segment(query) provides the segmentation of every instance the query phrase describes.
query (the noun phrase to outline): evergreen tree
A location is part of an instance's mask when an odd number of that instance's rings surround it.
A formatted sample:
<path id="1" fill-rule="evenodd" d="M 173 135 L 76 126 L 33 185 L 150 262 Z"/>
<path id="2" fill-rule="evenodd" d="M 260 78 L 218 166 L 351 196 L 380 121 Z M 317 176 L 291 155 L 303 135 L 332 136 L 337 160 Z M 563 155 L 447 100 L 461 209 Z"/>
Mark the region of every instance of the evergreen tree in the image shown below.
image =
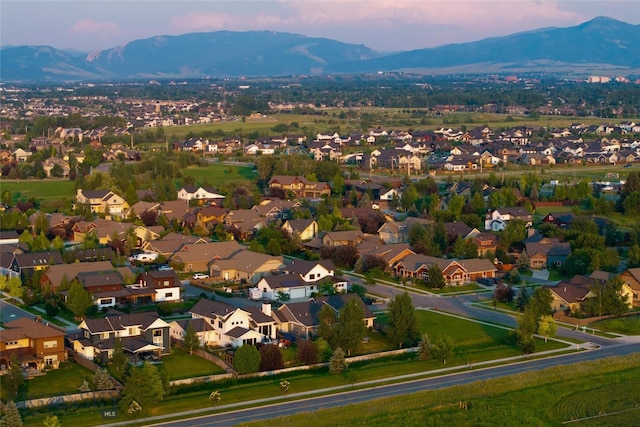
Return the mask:
<path id="1" fill-rule="evenodd" d="M 82 383 L 78 389 L 81 393 L 90 392 L 91 390 L 91 388 L 88 381 L 85 378 Z"/>
<path id="2" fill-rule="evenodd" d="M 522 286 L 519 290 L 518 294 L 515 300 L 515 304 L 517 308 L 520 312 L 524 311 L 529 302 L 529 295 L 528 291 L 526 287 Z"/>
<path id="3" fill-rule="evenodd" d="M 346 368 L 345 354 L 343 350 L 338 346 L 334 351 L 330 359 L 329 364 L 329 373 L 334 374 L 339 374 L 343 372 Z"/>
<path id="4" fill-rule="evenodd" d="M 47 415 L 43 421 L 43 423 L 44 427 L 62 427 L 62 424 L 59 419 L 58 416 L 54 415 Z"/>
<path id="5" fill-rule="evenodd" d="M 96 390 L 110 390 L 115 388 L 110 376 L 106 370 L 107 369 L 99 368 L 94 372 L 93 383 Z"/>
<path id="6" fill-rule="evenodd" d="M 241 375 L 258 372 L 260 365 L 260 353 L 254 345 L 245 344 L 236 350 L 234 357 L 234 369 Z"/>
<path id="7" fill-rule="evenodd" d="M 133 368 L 125 379 L 121 397 L 121 406 L 124 410 L 128 410 L 132 403 L 136 402 L 144 409 L 149 409 L 156 405 L 158 401 L 162 400 L 165 394 L 165 390 L 161 376 L 157 369 L 154 365 L 145 362 L 141 368 Z"/>
<path id="8" fill-rule="evenodd" d="M 414 345 L 419 333 L 415 313 L 415 309 L 412 303 L 411 297 L 406 291 L 401 294 L 395 296 L 388 304 L 389 328 L 389 339 L 400 348 L 406 345 Z"/>
<path id="9" fill-rule="evenodd" d="M 122 344 L 121 338 L 117 337 L 115 339 L 113 352 L 111 361 L 113 369 L 116 374 L 120 376 L 124 374 L 127 364 L 127 358 L 124 352 Z"/>
<path id="10" fill-rule="evenodd" d="M 11 401 L 6 404 L 4 411 L 4 414 L 1 420 L 3 426 L 10 427 L 22 427 L 23 423 L 20 412 L 14 402 L 15 401 Z"/>
<path id="11" fill-rule="evenodd" d="M 324 304 L 321 308 L 318 315 L 319 317 L 319 324 L 317 332 L 318 336 L 322 338 L 331 344 L 334 340 L 334 329 L 336 325 L 337 321 L 337 316 L 335 311 L 330 305 Z"/>
<path id="12" fill-rule="evenodd" d="M 23 386 L 25 382 L 22 370 L 19 363 L 16 355 L 12 354 L 9 359 L 9 367 L 8 371 L 4 376 L 3 386 L 5 387 L 7 398 L 12 400 L 16 397 Z"/>
<path id="13" fill-rule="evenodd" d="M 442 271 L 437 263 L 433 263 L 428 269 L 428 278 L 426 284 L 428 288 L 435 289 L 440 289 L 444 288 L 446 284 L 443 276 Z"/>
<path id="14" fill-rule="evenodd" d="M 421 337 L 421 339 L 418 344 L 418 348 L 417 353 L 419 360 L 428 360 L 432 358 L 431 352 L 432 346 L 428 334 L 424 333 Z"/>

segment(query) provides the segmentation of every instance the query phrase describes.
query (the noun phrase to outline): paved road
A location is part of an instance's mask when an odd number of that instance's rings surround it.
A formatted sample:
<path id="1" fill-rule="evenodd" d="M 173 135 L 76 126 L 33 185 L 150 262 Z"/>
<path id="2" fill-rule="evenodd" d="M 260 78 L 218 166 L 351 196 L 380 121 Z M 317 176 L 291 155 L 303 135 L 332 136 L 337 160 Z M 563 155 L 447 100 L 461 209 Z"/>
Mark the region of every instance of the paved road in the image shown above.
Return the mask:
<path id="1" fill-rule="evenodd" d="M 3 322 L 8 322 L 16 319 L 25 317 L 30 319 L 34 319 L 35 315 L 20 308 L 11 304 L 4 300 L 0 300 L 0 317 Z"/>
<path id="2" fill-rule="evenodd" d="M 399 396 L 425 390 L 433 390 L 476 381 L 513 375 L 520 373 L 544 369 L 552 366 L 565 365 L 600 359 L 613 356 L 626 355 L 640 351 L 640 343 L 614 345 L 598 350 L 581 352 L 544 359 L 520 362 L 501 366 L 477 369 L 436 377 L 376 387 L 295 401 L 274 404 L 267 406 L 244 409 L 170 422 L 163 422 L 149 425 L 172 427 L 205 426 L 231 426 L 248 421 L 272 419 L 275 417 L 370 401 L 377 398 Z M 109 426 L 124 425 L 119 422 Z M 293 393 L 289 398 L 297 396 Z M 226 406 L 220 406 L 221 411 Z M 233 406 L 229 404 L 226 408 Z"/>
<path id="3" fill-rule="evenodd" d="M 475 307 L 469 303 L 477 300 L 477 296 L 472 294 L 453 296 L 426 295 L 414 292 L 407 288 L 412 298 L 414 307 L 438 309 L 483 321 L 500 324 L 511 327 L 517 327 L 517 319 L 512 316 L 499 311 L 489 310 L 482 308 Z M 576 339 L 591 342 L 600 346 L 605 346 L 617 344 L 617 340 L 602 337 L 586 333 L 580 330 L 562 327 L 558 327 L 557 335 L 560 337 Z M 369 289 L 376 294 L 390 298 L 405 291 L 405 289 L 378 283 Z M 477 295 L 482 298 L 482 292 Z"/>

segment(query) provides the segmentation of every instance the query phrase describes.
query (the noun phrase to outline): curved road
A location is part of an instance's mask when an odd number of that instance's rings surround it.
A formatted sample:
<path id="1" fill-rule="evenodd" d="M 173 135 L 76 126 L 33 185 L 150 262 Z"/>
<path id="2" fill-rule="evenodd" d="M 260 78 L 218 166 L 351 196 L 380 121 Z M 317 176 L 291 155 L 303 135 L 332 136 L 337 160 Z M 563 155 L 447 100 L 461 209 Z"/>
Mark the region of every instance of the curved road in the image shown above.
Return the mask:
<path id="1" fill-rule="evenodd" d="M 398 396 L 426 390 L 433 390 L 476 381 L 507 376 L 537 370 L 541 370 L 549 367 L 584 362 L 614 356 L 626 355 L 640 351 L 640 343 L 612 345 L 600 350 L 582 352 L 542 359 L 520 362 L 507 365 L 465 371 L 453 374 L 358 390 L 345 392 L 324 396 L 280 403 L 259 407 L 251 408 L 181 420 L 148 425 L 172 427 L 207 426 L 215 427 L 230 426 L 249 421 L 271 419 L 276 417 L 369 401 L 378 398 Z M 118 422 L 109 426 L 124 425 Z M 293 393 L 290 397 L 297 396 Z M 222 405 L 220 409 L 226 408 Z"/>
<path id="2" fill-rule="evenodd" d="M 517 319 L 510 315 L 499 311 L 475 307 L 469 303 L 477 300 L 476 295 L 472 294 L 453 296 L 425 295 L 425 294 L 414 292 L 409 288 L 406 289 L 379 283 L 368 289 L 379 295 L 390 298 L 407 290 L 412 298 L 414 306 L 418 308 L 423 308 L 440 309 L 444 311 L 479 320 L 503 325 L 514 328 L 517 327 Z M 570 328 L 559 326 L 557 332 L 557 336 L 567 338 L 575 339 L 596 344 L 600 346 L 606 346 L 618 344 L 617 340 L 594 335 Z"/>

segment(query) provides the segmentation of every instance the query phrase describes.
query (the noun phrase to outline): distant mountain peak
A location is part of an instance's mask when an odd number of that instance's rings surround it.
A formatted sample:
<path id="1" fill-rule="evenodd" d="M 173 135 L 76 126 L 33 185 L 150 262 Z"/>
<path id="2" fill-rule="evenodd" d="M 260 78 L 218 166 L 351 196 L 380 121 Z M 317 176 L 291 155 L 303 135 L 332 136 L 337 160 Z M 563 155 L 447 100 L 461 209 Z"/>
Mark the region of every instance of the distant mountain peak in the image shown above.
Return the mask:
<path id="1" fill-rule="evenodd" d="M 363 73 L 405 70 L 446 73 L 545 72 L 557 71 L 574 73 L 579 69 L 583 73 L 605 69 L 615 70 L 628 69 L 630 74 L 640 73 L 640 25 L 632 25 L 609 17 L 601 16 L 576 26 L 563 28 L 545 28 L 466 43 L 460 43 L 383 55 L 363 45 L 348 44 L 325 38 L 307 37 L 303 35 L 269 30 L 257 31 L 223 31 L 192 33 L 181 35 L 158 35 L 150 38 L 134 40 L 120 46 L 79 56 L 48 46 L 6 46 L 0 49 L 0 80 L 5 81 L 46 81 L 104 79 L 173 78 L 272 76 L 337 73 Z"/>

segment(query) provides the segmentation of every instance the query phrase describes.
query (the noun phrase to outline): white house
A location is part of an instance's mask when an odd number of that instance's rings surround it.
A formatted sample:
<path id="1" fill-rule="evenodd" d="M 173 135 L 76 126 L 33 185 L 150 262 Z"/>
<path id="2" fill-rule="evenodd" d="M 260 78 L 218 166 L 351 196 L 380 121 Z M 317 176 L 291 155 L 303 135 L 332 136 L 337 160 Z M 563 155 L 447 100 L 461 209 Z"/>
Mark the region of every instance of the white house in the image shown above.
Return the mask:
<path id="1" fill-rule="evenodd" d="M 525 222 L 525 226 L 528 228 L 532 226 L 532 215 L 524 207 L 512 207 L 508 208 L 502 208 L 496 209 L 490 213 L 487 214 L 485 220 L 485 230 L 499 231 L 504 229 L 509 221 L 515 219 L 519 219 Z"/>
<path id="2" fill-rule="evenodd" d="M 286 274 L 280 275 L 273 275 L 264 277 L 258 282 L 257 287 L 263 292 L 263 296 L 268 299 L 277 299 L 278 293 L 281 292 L 287 294 L 291 299 L 311 297 L 319 291 L 319 285 L 328 279 L 333 285 L 336 291 L 340 293 L 347 291 L 348 282 L 344 279 L 335 277 L 335 268 L 330 260 L 311 261 L 299 260 L 295 260 L 284 269 Z"/>
<path id="3" fill-rule="evenodd" d="M 190 311 L 193 320 L 201 319 L 209 325 L 205 327 L 200 323 L 194 323 L 193 326 L 199 326 L 200 331 L 196 330 L 201 340 L 208 345 L 240 347 L 245 344 L 253 345 L 270 341 L 276 337 L 276 328 L 275 321 L 271 316 L 271 305 L 267 303 L 263 304 L 262 309 L 255 307 L 248 307 L 238 308 L 228 304 L 203 298 L 198 301 Z M 177 339 L 183 338 L 186 331 L 186 325 L 178 322 L 171 322 L 171 336 Z"/>
<path id="4" fill-rule="evenodd" d="M 190 186 L 185 186 L 178 191 L 178 200 L 185 200 L 189 201 L 194 199 L 199 200 L 207 200 L 211 199 L 216 200 L 221 200 L 225 198 L 225 196 L 218 194 L 214 190 L 210 188 Z"/>

